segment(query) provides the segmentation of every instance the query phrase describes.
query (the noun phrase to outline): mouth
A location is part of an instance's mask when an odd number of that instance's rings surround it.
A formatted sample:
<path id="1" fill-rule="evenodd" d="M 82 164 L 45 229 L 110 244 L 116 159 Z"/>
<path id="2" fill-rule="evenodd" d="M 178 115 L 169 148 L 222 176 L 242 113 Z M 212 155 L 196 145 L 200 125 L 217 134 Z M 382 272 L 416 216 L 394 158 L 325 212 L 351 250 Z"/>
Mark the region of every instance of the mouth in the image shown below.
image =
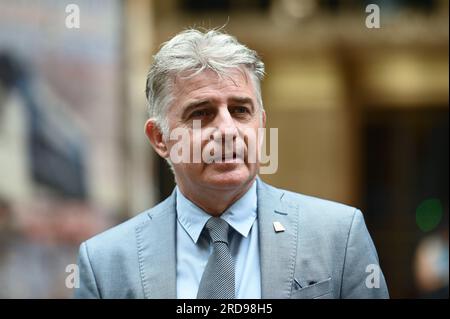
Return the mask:
<path id="1" fill-rule="evenodd" d="M 243 163 L 244 161 L 244 159 L 235 152 L 232 153 L 224 154 L 214 159 L 213 163 Z"/>

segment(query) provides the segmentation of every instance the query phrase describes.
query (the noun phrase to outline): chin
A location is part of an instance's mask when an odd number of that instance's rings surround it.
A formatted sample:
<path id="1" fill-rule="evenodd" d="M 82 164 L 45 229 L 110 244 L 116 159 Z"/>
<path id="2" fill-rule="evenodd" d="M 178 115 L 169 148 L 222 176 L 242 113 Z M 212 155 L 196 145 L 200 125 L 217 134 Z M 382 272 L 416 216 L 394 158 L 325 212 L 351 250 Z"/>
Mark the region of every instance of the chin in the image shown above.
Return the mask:
<path id="1" fill-rule="evenodd" d="M 217 188 L 226 189 L 235 188 L 241 186 L 246 183 L 251 179 L 251 174 L 248 168 L 244 165 L 238 165 L 241 167 L 234 167 L 230 166 L 213 164 L 214 166 L 208 168 L 207 177 L 206 175 L 205 182 L 211 186 Z"/>

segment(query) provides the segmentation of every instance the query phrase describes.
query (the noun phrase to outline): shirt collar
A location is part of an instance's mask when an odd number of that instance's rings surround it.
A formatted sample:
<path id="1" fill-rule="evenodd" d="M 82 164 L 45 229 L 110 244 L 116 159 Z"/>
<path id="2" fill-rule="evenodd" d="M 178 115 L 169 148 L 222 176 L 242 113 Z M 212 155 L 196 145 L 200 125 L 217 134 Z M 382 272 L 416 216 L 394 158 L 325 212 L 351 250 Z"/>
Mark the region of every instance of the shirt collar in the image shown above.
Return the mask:
<path id="1" fill-rule="evenodd" d="M 257 212 L 257 201 L 256 182 L 253 182 L 253 184 L 247 192 L 237 201 L 230 206 L 221 216 L 231 227 L 245 237 L 247 237 L 256 218 Z M 211 216 L 184 196 L 177 186 L 176 189 L 176 203 L 177 219 L 194 242 L 197 243 L 199 237 L 207 221 Z"/>

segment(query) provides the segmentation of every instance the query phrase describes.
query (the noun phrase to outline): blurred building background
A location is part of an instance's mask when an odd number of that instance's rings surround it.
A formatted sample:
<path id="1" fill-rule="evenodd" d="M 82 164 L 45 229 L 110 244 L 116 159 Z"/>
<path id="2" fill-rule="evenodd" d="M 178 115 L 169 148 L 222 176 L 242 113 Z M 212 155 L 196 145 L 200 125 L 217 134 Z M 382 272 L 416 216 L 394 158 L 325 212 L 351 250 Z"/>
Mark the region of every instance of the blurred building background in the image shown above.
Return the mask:
<path id="1" fill-rule="evenodd" d="M 146 120 L 145 79 L 151 61 L 160 44 L 187 27 L 221 27 L 261 54 L 266 66 L 267 76 L 263 83 L 263 98 L 268 116 L 267 126 L 279 129 L 279 164 L 277 173 L 260 177 L 275 186 L 356 206 L 363 211 L 393 298 L 448 298 L 448 270 L 449 150 L 448 129 L 449 67 L 448 0 L 366 0 L 202 0 L 60 1 L 52 0 L 24 1 L 0 0 L 0 298 L 67 298 L 73 293 L 65 287 L 66 265 L 76 262 L 77 248 L 81 241 L 150 207 L 165 197 L 173 189 L 173 178 L 165 162 L 157 157 L 146 140 L 143 129 Z M 65 8 L 70 2 L 80 8 L 80 28 L 67 29 Z M 380 7 L 380 28 L 366 28 L 366 6 L 373 2 Z"/>

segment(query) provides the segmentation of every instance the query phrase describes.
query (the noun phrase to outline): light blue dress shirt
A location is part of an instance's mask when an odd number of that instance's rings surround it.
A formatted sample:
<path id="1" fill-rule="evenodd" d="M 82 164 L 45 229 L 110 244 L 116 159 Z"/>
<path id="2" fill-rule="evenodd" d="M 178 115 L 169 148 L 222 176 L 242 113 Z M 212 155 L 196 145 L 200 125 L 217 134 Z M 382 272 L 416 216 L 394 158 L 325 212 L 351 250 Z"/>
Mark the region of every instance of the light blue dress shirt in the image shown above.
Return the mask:
<path id="1" fill-rule="evenodd" d="M 261 299 L 261 277 L 259 247 L 257 215 L 257 197 L 256 182 L 254 182 L 250 189 L 221 216 L 230 226 L 230 250 L 235 262 L 236 298 L 241 299 Z M 177 187 L 176 192 L 177 230 L 177 299 L 195 299 L 197 295 L 199 284 L 212 249 L 208 238 L 202 231 L 207 221 L 211 216 L 186 198 Z"/>

